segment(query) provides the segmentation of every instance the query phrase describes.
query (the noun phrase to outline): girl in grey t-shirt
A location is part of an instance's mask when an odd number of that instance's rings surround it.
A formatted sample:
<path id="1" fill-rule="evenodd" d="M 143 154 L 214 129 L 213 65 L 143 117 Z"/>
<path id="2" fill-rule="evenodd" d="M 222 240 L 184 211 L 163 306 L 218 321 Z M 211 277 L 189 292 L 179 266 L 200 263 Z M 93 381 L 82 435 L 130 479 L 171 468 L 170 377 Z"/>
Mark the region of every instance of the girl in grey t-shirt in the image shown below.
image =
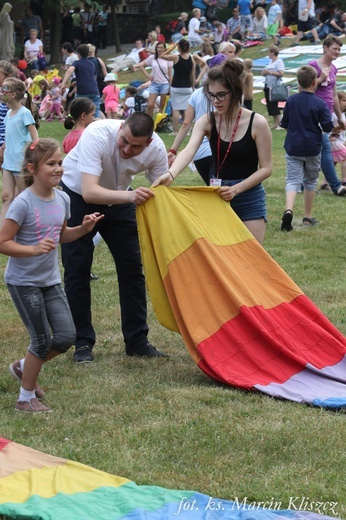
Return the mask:
<path id="1" fill-rule="evenodd" d="M 10 205 L 0 231 L 0 253 L 8 255 L 9 259 L 5 273 L 5 281 L 20 316 L 30 335 L 30 343 L 25 357 L 10 364 L 10 373 L 21 383 L 20 394 L 15 406 L 16 410 L 26 412 L 48 412 L 52 410 L 39 401 L 46 395 L 36 382 L 43 363 L 68 350 L 75 342 L 75 328 L 65 293 L 61 285 L 60 273 L 58 261 L 58 242 L 70 242 L 91 231 L 102 216 L 98 213 L 85 216 L 81 225 L 73 228 L 67 227 L 67 221 L 70 216 L 70 204 L 69 197 L 57 188 L 63 172 L 62 157 L 58 142 L 53 139 L 37 139 L 26 148 L 22 171 L 27 188 Z"/>

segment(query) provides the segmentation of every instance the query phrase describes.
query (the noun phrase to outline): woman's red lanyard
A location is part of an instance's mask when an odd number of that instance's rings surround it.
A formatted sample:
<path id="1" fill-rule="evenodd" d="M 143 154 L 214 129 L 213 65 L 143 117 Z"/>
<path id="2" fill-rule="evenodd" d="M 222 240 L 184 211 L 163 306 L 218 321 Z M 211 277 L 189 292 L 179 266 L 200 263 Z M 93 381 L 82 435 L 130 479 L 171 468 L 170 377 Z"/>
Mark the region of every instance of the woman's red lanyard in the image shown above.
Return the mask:
<path id="1" fill-rule="evenodd" d="M 217 145 L 217 178 L 219 178 L 219 174 L 222 167 L 229 153 L 235 137 L 242 111 L 242 109 L 240 108 L 234 127 L 228 147 L 221 164 L 220 163 L 220 146 L 221 142 L 220 133 L 222 118 L 222 116 L 219 116 L 218 140 Z"/>

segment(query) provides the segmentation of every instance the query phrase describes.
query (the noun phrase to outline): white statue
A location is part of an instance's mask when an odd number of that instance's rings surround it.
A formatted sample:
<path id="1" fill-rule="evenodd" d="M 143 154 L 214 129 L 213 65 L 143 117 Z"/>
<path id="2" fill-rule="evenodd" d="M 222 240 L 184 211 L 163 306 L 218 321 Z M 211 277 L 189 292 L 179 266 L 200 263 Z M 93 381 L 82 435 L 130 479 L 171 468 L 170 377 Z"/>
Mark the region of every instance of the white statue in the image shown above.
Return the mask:
<path id="1" fill-rule="evenodd" d="M 11 19 L 9 14 L 13 6 L 9 3 L 5 3 L 0 13 L 0 59 L 10 61 L 14 56 L 15 49 L 14 36 L 14 24 Z"/>

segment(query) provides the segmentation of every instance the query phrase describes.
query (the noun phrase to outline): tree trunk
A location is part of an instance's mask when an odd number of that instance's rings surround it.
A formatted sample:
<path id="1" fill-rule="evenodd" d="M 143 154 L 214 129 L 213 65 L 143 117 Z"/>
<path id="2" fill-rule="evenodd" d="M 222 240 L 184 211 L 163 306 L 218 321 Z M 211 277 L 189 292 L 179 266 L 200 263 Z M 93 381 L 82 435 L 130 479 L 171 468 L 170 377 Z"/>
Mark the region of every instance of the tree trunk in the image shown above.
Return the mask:
<path id="1" fill-rule="evenodd" d="M 110 0 L 109 2 L 111 9 L 111 13 L 113 21 L 113 25 L 115 33 L 115 38 L 116 52 L 118 53 L 122 51 L 121 47 L 120 36 L 119 38 L 118 22 L 115 7 L 119 2 L 116 0 Z"/>
<path id="2" fill-rule="evenodd" d="M 58 1 L 52 8 L 50 15 L 50 64 L 57 64 L 61 62 L 60 46 L 61 28 L 62 30 L 61 23 L 61 19 L 60 4 Z"/>

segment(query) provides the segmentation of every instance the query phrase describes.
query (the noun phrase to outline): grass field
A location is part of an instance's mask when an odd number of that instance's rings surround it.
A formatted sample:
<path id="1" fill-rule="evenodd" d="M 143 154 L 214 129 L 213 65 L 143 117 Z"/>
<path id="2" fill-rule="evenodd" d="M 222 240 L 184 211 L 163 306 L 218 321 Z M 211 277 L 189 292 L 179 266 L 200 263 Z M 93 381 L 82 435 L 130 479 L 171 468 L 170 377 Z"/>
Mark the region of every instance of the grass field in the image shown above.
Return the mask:
<path id="1" fill-rule="evenodd" d="M 28 340 L 27 333 L 18 318 L 5 285 L 1 281 L 0 346 L 1 352 L 0 391 L 1 407 L 0 432 L 1 436 L 53 455 L 72 459 L 144 484 L 183 489 L 194 489 L 214 497 L 254 501 L 281 501 L 283 509 L 294 499 L 337 504 L 332 510 L 328 505 L 325 514 L 346 518 L 345 441 L 346 437 L 345 414 L 308 407 L 220 385 L 204 376 L 189 357 L 180 336 L 165 329 L 157 323 L 149 301 L 150 340 L 170 355 L 169 359 L 148 360 L 125 357 L 120 325 L 120 318 L 115 270 L 106 246 L 102 242 L 95 252 L 93 270 L 101 279 L 92 283 L 93 319 L 97 334 L 94 363 L 77 367 L 72 360 L 72 351 L 45 365 L 39 381 L 47 393 L 47 403 L 54 409 L 52 414 L 35 416 L 13 413 L 19 387 L 8 372 L 8 363 L 24 355 Z M 297 196 L 293 232 L 286 234 L 279 230 L 285 199 L 284 190 L 285 164 L 283 146 L 285 132 L 273 132 L 273 174 L 265 183 L 269 220 L 264 247 L 337 327 L 346 335 L 344 266 L 346 261 L 343 234 L 345 220 L 346 200 L 326 192 L 316 193 L 314 215 L 320 222 L 315 228 L 307 229 L 301 225 L 303 196 Z M 40 137 L 51 136 L 61 140 L 66 133 L 61 124 L 42 122 Z M 198 175 L 187 169 L 177 178 L 176 185 L 195 185 L 200 183 Z M 255 95 L 255 110 L 265 113 L 260 94 Z M 161 134 L 167 148 L 173 143 L 173 136 Z M 135 183 L 148 185 L 143 175 L 138 175 Z M 0 256 L 0 270 L 4 270 L 7 258 Z M 244 56 L 254 57 L 255 50 L 242 52 Z M 120 81 L 129 81 L 126 75 Z"/>

